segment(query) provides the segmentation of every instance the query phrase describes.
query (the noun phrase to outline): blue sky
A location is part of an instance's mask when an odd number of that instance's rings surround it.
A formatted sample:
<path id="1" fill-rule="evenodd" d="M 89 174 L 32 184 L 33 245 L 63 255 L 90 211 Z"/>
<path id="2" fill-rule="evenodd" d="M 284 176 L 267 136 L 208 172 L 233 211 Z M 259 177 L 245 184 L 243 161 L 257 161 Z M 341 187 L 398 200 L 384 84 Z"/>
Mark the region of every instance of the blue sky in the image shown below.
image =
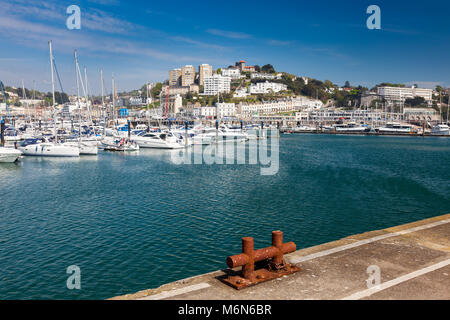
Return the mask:
<path id="1" fill-rule="evenodd" d="M 380 82 L 415 83 L 425 87 L 450 86 L 450 1 L 444 1 L 305 1 L 301 0 L 215 1 L 126 1 L 122 0 L 46 1 L 0 0 L 0 79 L 8 85 L 20 86 L 23 78 L 27 87 L 31 88 L 35 80 L 37 89 L 47 91 L 51 89 L 47 41 L 52 40 L 56 61 L 65 91 L 70 94 L 75 90 L 75 76 L 72 50 L 77 49 L 81 67 L 87 67 L 91 92 L 99 93 L 99 68 L 104 70 L 106 90 L 111 91 L 111 75 L 114 71 L 119 91 L 134 89 L 149 81 L 161 81 L 168 78 L 168 69 L 188 64 L 197 66 L 203 63 L 212 64 L 214 68 L 225 67 L 243 59 L 250 64 L 262 65 L 270 63 L 278 70 L 323 80 L 328 79 L 341 85 L 346 81 L 370 87 Z M 66 25 L 66 8 L 73 3 L 81 8 L 81 30 L 67 30 Z M 381 30 L 368 30 L 366 8 L 373 3 L 381 8 Z"/>

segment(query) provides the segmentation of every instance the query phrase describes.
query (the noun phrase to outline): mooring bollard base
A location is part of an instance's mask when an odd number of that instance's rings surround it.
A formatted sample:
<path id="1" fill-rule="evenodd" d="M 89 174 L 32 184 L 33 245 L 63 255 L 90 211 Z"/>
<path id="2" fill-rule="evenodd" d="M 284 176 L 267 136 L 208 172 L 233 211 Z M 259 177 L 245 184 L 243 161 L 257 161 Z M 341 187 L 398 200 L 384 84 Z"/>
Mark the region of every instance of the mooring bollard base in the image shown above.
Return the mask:
<path id="1" fill-rule="evenodd" d="M 282 269 L 276 270 L 268 270 L 267 268 L 259 269 L 254 271 L 254 280 L 250 280 L 243 277 L 242 272 L 240 272 L 236 275 L 231 275 L 220 279 L 222 282 L 230 286 L 235 289 L 239 290 L 256 285 L 260 283 L 272 280 L 295 273 L 301 270 L 300 268 L 294 265 L 289 264 L 285 264 Z"/>

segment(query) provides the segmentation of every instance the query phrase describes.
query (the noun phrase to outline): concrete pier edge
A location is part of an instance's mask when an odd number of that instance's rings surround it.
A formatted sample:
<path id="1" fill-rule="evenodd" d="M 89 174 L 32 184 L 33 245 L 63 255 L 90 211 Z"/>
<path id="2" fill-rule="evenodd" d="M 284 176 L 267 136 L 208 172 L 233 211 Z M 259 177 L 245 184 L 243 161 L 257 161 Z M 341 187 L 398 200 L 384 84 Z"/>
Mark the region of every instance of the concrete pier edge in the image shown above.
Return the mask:
<path id="1" fill-rule="evenodd" d="M 427 238 L 421 238 L 419 231 L 426 231 L 439 226 L 444 226 L 444 232 L 450 232 L 450 214 L 443 215 L 401 225 L 379 230 L 371 231 L 360 234 L 353 235 L 334 241 L 299 250 L 284 257 L 287 262 L 296 264 L 300 266 L 306 261 L 317 259 L 322 259 L 326 256 L 352 249 L 360 246 L 362 247 L 375 242 L 396 237 L 400 237 L 431 250 L 436 250 L 445 254 L 450 258 L 450 245 L 448 237 L 442 241 L 442 236 L 436 236 L 437 241 L 432 241 L 433 235 L 428 235 Z M 236 291 L 220 282 L 215 278 L 224 274 L 223 270 L 218 270 L 212 272 L 187 278 L 166 284 L 154 289 L 143 290 L 136 293 L 128 294 L 111 298 L 108 300 L 153 300 L 166 299 L 180 296 L 184 299 L 191 300 L 189 293 L 199 291 L 212 287 L 217 287 L 231 297 Z M 208 298 L 221 300 L 224 296 L 218 297 L 212 296 Z M 448 296 L 450 300 L 450 288 L 448 292 L 444 292 L 444 296 Z M 302 271 L 295 276 L 302 278 Z M 226 268 L 224 256 L 224 270 Z M 191 299 L 198 299 L 198 297 L 194 297 Z M 254 290 L 259 290 L 256 286 Z M 286 235 L 287 240 L 290 237 Z"/>

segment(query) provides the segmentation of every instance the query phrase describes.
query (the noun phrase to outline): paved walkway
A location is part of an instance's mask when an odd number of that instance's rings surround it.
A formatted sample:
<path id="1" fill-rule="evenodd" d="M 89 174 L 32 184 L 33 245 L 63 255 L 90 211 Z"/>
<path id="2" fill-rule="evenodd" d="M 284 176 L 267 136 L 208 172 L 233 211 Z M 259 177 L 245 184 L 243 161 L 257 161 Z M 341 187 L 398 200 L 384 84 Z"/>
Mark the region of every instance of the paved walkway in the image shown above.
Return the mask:
<path id="1" fill-rule="evenodd" d="M 288 262 L 298 265 L 302 270 L 298 273 L 238 291 L 217 280 L 224 273 L 219 271 L 194 277 L 168 284 L 154 290 L 148 290 L 112 299 L 128 299 L 159 300 L 163 299 L 202 300 L 257 300 L 339 299 L 450 299 L 450 214 L 391 228 L 352 236 L 333 242 L 297 251 L 285 257 Z M 378 271 L 381 280 L 378 284 L 371 280 Z M 287 234 L 286 240 L 290 240 Z"/>

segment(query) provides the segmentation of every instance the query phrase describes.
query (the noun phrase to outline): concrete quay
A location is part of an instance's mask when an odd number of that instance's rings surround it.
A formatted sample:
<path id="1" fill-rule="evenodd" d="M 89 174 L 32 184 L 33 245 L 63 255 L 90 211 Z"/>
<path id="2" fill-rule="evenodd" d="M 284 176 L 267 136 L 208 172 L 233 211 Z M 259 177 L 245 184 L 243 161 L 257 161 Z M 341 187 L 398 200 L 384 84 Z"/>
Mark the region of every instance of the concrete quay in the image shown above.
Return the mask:
<path id="1" fill-rule="evenodd" d="M 340 240 L 300 250 L 285 256 L 285 260 L 300 267 L 300 272 L 238 291 L 217 280 L 226 273 L 218 271 L 185 279 L 164 285 L 157 289 L 152 289 L 113 298 L 117 300 L 161 300 L 165 299 L 186 300 L 322 300 L 357 300 L 361 299 L 380 300 L 412 300 L 419 299 L 446 300 L 450 299 L 450 214 L 432 218 L 399 226 L 346 237 Z M 378 273 L 380 282 L 374 282 Z"/>

